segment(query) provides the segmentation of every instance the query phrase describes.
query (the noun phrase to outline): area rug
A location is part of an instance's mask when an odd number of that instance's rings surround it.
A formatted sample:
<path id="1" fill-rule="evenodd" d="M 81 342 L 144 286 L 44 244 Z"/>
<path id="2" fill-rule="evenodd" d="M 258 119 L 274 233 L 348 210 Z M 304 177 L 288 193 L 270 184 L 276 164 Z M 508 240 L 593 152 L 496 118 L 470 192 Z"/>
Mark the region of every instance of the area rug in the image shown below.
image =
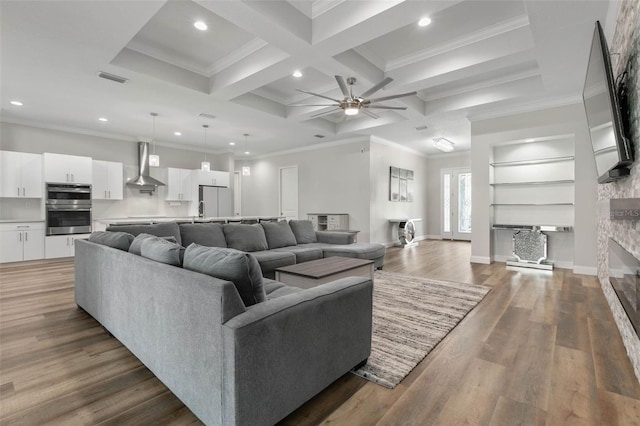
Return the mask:
<path id="1" fill-rule="evenodd" d="M 372 350 L 366 365 L 352 372 L 359 376 L 388 388 L 394 388 L 484 297 L 490 291 L 489 287 L 479 285 L 457 283 L 403 275 L 376 270 L 374 279 Z"/>

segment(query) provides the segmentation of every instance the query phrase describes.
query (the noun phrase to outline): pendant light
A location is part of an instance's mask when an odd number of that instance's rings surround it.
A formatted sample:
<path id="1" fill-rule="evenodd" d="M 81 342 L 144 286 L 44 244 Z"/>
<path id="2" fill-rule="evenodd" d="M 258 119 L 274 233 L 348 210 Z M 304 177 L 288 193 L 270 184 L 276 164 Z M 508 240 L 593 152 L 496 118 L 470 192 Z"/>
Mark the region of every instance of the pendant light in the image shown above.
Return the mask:
<path id="1" fill-rule="evenodd" d="M 243 166 L 242 169 L 242 175 L 244 176 L 248 176 L 252 173 L 251 172 L 250 166 Z M 250 153 L 248 150 L 248 143 L 247 139 L 249 135 L 248 133 L 243 134 L 243 135 L 245 139 L 245 147 L 244 145 L 245 150 L 244 154 L 247 155 L 251 154 Z"/>
<path id="2" fill-rule="evenodd" d="M 152 141 L 152 153 L 149 157 L 149 166 L 152 167 L 159 167 L 160 165 L 160 160 L 159 155 L 156 155 L 155 150 L 155 120 L 158 115 L 157 113 L 153 112 L 149 113 L 152 117 L 153 122 Z"/>
<path id="3" fill-rule="evenodd" d="M 210 162 L 207 161 L 207 154 L 206 152 L 207 146 L 206 142 L 207 138 L 207 130 L 209 126 L 206 124 L 201 125 L 204 129 L 204 161 L 201 162 L 201 170 L 204 171 L 210 171 Z"/>

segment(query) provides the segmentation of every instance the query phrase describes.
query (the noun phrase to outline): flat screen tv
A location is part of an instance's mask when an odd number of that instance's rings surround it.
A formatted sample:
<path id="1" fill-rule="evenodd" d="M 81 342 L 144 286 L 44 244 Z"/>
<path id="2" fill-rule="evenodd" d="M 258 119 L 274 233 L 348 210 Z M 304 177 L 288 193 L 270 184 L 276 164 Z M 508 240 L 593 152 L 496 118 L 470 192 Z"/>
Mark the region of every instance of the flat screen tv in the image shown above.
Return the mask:
<path id="1" fill-rule="evenodd" d="M 620 100 L 621 87 L 616 87 L 616 82 L 613 77 L 611 62 L 605 37 L 600 22 L 596 23 L 583 92 L 583 98 L 591 140 L 595 158 L 599 184 L 610 182 L 626 177 L 630 174 L 630 166 L 633 162 L 633 151 L 630 141 L 625 135 L 622 108 L 627 108 Z"/>

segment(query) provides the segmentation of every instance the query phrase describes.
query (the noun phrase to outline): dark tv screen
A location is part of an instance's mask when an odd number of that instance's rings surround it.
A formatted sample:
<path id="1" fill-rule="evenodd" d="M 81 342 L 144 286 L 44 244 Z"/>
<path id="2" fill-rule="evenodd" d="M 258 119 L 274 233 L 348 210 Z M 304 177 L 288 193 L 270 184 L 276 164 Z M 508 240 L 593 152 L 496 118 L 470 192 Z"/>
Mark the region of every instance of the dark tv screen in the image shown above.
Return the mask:
<path id="1" fill-rule="evenodd" d="M 633 161 L 633 152 L 630 142 L 625 136 L 617 88 L 613 76 L 609 52 L 604 34 L 599 22 L 596 22 L 583 93 L 583 98 L 591 140 L 595 158 L 599 183 L 611 182 L 629 175 L 629 167 Z"/>

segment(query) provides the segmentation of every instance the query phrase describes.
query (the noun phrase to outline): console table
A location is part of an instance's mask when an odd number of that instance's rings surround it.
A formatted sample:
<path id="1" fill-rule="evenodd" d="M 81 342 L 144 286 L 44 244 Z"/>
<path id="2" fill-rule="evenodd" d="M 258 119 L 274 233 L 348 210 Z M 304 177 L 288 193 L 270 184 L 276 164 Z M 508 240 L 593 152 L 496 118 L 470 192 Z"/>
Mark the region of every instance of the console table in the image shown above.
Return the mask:
<path id="1" fill-rule="evenodd" d="M 565 226 L 545 226 L 523 225 L 494 225 L 493 229 L 504 229 L 513 231 L 512 241 L 513 245 L 512 251 L 513 257 L 506 261 L 507 266 L 515 266 L 549 270 L 553 270 L 553 262 L 547 260 L 547 236 L 541 231 L 550 232 L 570 232 L 573 227 Z"/>
<path id="2" fill-rule="evenodd" d="M 398 230 L 398 237 L 399 241 L 393 244 L 396 246 L 407 247 L 414 246 L 420 244 L 416 241 L 414 241 L 415 235 L 415 226 L 414 222 L 417 222 L 423 220 L 420 218 L 416 218 L 412 219 L 406 218 L 400 219 L 389 219 L 389 223 L 396 224 L 397 222 Z"/>

